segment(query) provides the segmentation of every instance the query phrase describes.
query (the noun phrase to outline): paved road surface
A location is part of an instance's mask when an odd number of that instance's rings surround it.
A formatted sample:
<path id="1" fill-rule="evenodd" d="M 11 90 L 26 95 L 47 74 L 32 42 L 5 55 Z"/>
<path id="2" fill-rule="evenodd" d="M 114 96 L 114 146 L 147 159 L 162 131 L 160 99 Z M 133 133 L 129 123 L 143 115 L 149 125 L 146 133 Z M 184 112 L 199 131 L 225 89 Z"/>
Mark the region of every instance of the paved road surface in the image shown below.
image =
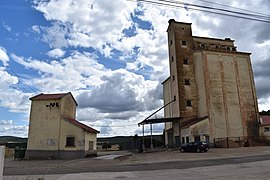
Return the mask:
<path id="1" fill-rule="evenodd" d="M 269 167 L 270 161 L 270 147 L 257 147 L 255 148 L 218 149 L 213 149 L 207 153 L 179 153 L 179 151 L 149 153 L 137 154 L 118 159 L 97 159 L 57 160 L 35 161 L 17 161 L 9 160 L 5 161 L 4 176 L 4 180 L 9 180 L 13 179 L 18 180 L 44 180 L 67 180 L 72 179 L 76 180 L 97 179 L 238 179 L 269 179 L 270 175 Z"/>

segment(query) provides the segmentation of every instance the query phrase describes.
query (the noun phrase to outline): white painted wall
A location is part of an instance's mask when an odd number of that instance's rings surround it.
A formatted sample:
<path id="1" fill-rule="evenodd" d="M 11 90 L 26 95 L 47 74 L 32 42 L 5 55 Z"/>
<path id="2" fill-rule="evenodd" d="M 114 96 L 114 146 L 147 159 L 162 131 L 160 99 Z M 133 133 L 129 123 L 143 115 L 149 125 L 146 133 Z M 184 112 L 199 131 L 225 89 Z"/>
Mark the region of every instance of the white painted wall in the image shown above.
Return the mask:
<path id="1" fill-rule="evenodd" d="M 0 180 L 4 179 L 3 178 L 3 174 L 4 162 L 5 150 L 5 146 L 0 146 Z"/>

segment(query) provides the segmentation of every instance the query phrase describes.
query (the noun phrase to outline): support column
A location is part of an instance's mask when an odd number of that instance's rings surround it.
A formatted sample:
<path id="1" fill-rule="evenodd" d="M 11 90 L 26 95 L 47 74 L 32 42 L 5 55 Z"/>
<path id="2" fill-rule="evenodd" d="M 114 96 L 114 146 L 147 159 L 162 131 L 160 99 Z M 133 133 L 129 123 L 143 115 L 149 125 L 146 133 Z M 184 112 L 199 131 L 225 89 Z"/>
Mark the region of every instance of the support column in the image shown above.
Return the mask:
<path id="1" fill-rule="evenodd" d="M 152 130 L 152 123 L 150 124 L 151 138 L 151 145 L 150 146 L 152 150 L 153 148 L 153 143 Z"/>
<path id="2" fill-rule="evenodd" d="M 142 142 L 143 140 L 142 145 L 142 149 L 144 153 L 145 148 L 144 137 L 144 124 L 143 127 L 143 137 Z"/>
<path id="3" fill-rule="evenodd" d="M 4 179 L 3 178 L 3 174 L 4 164 L 5 150 L 5 146 L 0 146 L 0 180 Z"/>

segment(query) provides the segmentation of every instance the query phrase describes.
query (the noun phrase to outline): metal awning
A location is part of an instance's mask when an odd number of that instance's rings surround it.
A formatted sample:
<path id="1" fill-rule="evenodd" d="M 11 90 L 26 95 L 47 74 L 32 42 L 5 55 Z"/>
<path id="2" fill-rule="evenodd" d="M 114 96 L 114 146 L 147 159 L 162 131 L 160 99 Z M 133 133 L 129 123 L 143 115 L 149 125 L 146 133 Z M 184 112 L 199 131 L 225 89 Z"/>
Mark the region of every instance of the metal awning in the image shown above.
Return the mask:
<path id="1" fill-rule="evenodd" d="M 148 124 L 155 124 L 160 123 L 171 122 L 182 119 L 179 117 L 171 117 L 169 118 L 164 118 L 150 119 L 146 119 L 139 123 L 138 122 L 138 126 Z"/>
<path id="2" fill-rule="evenodd" d="M 209 117 L 207 116 L 203 116 L 205 117 L 196 118 L 198 117 L 192 118 L 176 117 L 164 118 L 150 119 L 146 119 L 139 123 L 138 122 L 138 126 L 148 124 L 155 124 L 159 123 L 172 122 L 178 120 L 180 120 L 181 121 L 180 126 L 182 127 L 191 125 L 201 121 Z"/>

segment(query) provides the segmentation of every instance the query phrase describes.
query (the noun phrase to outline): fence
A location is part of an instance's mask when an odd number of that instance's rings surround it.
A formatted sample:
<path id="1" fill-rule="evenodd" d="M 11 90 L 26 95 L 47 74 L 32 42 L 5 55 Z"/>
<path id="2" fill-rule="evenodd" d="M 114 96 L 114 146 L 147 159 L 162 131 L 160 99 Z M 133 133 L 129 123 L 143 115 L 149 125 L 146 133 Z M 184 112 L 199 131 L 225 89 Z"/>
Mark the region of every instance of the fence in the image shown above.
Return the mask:
<path id="1" fill-rule="evenodd" d="M 244 136 L 240 137 L 230 137 L 218 138 L 214 138 L 214 147 L 221 148 L 225 148 L 242 147 L 256 146 L 265 145 L 270 145 L 270 136 L 263 136 L 253 137 Z"/>

